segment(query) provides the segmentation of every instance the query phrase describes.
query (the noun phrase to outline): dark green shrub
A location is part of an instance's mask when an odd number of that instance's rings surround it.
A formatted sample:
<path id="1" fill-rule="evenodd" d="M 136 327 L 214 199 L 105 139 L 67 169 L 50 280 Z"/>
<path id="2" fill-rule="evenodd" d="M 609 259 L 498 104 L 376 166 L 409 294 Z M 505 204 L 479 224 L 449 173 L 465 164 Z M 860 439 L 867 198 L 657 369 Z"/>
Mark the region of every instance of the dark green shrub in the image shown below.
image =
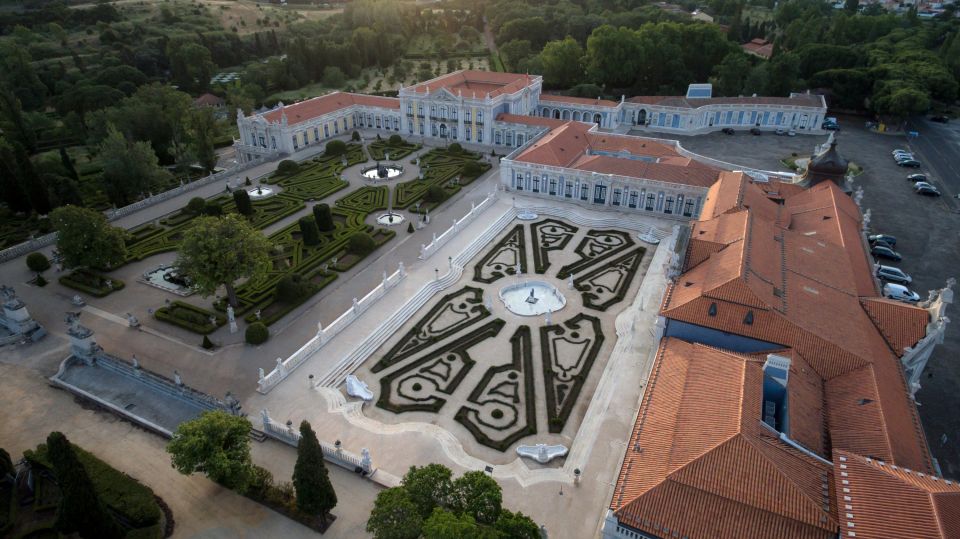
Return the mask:
<path id="1" fill-rule="evenodd" d="M 205 212 L 206 205 L 206 201 L 201 197 L 192 197 L 188 203 L 184 211 L 192 215 L 199 215 Z"/>
<path id="2" fill-rule="evenodd" d="M 401 136 L 397 134 L 395 134 L 390 136 L 388 140 L 389 144 L 394 145 L 398 145 L 403 143 L 403 140 Z"/>
<path id="3" fill-rule="evenodd" d="M 261 345 L 269 339 L 269 328 L 261 322 L 256 322 L 251 324 L 246 328 L 245 335 L 245 340 L 248 344 L 255 345 Z"/>
<path id="4" fill-rule="evenodd" d="M 223 209 L 221 205 L 215 202 L 211 201 L 205 203 L 205 206 L 203 212 L 205 215 L 212 216 L 221 216 L 223 213 Z"/>
<path id="5" fill-rule="evenodd" d="M 301 302 L 312 294 L 311 288 L 311 283 L 299 273 L 292 273 L 283 276 L 276 285 L 276 300 L 286 303 L 297 303 Z"/>
<path id="6" fill-rule="evenodd" d="M 479 176 L 482 172 L 482 168 L 479 162 L 475 161 L 467 161 L 463 166 L 462 172 L 464 176 L 471 177 L 475 177 Z"/>
<path id="7" fill-rule="evenodd" d="M 204 335 L 201 345 L 203 348 L 208 350 L 214 348 L 214 345 L 207 335 Z"/>
<path id="8" fill-rule="evenodd" d="M 408 223 L 407 232 L 410 233 L 414 233 L 415 229 L 415 228 L 412 221 Z"/>
<path id="9" fill-rule="evenodd" d="M 300 167 L 296 161 L 290 160 L 282 160 L 278 165 L 277 169 L 277 173 L 283 175 L 290 175 L 294 174 L 299 171 Z"/>
<path id="10" fill-rule="evenodd" d="M 431 185 L 427 190 L 425 197 L 425 201 L 437 203 L 444 201 L 448 196 L 446 191 L 442 187 L 435 185 Z"/>
<path id="11" fill-rule="evenodd" d="M 335 227 L 330 208 L 328 204 L 316 204 L 312 209 L 315 223 L 319 231 L 324 232 L 332 231 Z"/>
<path id="12" fill-rule="evenodd" d="M 361 138 L 359 132 L 355 130 L 352 132 L 351 139 L 353 141 L 360 141 Z"/>
<path id="13" fill-rule="evenodd" d="M 358 255 L 366 255 L 373 251 L 376 247 L 376 243 L 370 235 L 364 232 L 356 232 L 350 236 L 347 247 L 349 252 Z"/>
<path id="14" fill-rule="evenodd" d="M 252 183 L 249 177 L 245 177 L 245 180 L 244 185 L 247 186 L 251 186 L 252 184 Z"/>
<path id="15" fill-rule="evenodd" d="M 347 146 L 345 142 L 338 140 L 332 140 L 326 144 L 325 151 L 325 156 L 339 156 L 345 154 L 347 150 Z"/>
<path id="16" fill-rule="evenodd" d="M 240 189 L 233 192 L 233 198 L 239 213 L 246 216 L 252 215 L 254 211 L 248 192 L 245 190 Z"/>
<path id="17" fill-rule="evenodd" d="M 35 280 L 34 279 L 34 283 L 36 286 L 43 287 L 47 285 L 45 284 L 48 284 L 47 280 L 41 275 L 38 274 Z"/>
<path id="18" fill-rule="evenodd" d="M 32 252 L 26 258 L 26 264 L 30 270 L 38 274 L 50 268 L 50 263 L 46 256 L 39 252 Z"/>
<path id="19" fill-rule="evenodd" d="M 449 145 L 447 149 L 448 153 L 453 154 L 458 154 L 463 153 L 463 149 L 461 145 L 458 143 L 453 143 Z"/>
<path id="20" fill-rule="evenodd" d="M 302 239 L 305 245 L 310 246 L 317 245 L 320 241 L 319 231 L 314 218 L 309 216 L 305 216 L 299 219 L 299 227 L 302 235 Z"/>

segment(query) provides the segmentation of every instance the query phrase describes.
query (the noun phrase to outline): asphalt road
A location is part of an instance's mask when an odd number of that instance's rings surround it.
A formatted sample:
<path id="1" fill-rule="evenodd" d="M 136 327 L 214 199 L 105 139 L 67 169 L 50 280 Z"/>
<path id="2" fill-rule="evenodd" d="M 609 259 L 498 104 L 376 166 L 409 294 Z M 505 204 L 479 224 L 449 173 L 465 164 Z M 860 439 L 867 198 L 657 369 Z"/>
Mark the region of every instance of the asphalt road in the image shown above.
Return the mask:
<path id="1" fill-rule="evenodd" d="M 960 123 L 955 121 L 947 124 L 941 124 L 924 119 L 911 120 L 911 128 L 920 135 L 910 140 L 909 145 L 924 166 L 923 166 L 946 197 L 956 200 L 955 196 L 960 193 L 960 135 Z M 953 203 L 955 210 L 960 212 L 960 204 Z"/>

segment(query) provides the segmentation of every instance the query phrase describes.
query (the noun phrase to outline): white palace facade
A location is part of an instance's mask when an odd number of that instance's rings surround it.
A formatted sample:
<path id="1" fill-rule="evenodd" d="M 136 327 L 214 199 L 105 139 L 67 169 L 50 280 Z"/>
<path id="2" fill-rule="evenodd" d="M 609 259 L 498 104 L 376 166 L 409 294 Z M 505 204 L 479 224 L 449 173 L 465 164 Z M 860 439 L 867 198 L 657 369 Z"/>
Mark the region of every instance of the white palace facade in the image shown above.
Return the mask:
<path id="1" fill-rule="evenodd" d="M 646 131 L 681 134 L 701 134 L 729 127 L 736 129 L 792 129 L 800 133 L 820 134 L 827 107 L 821 95 L 796 94 L 783 98 L 758 97 L 712 98 L 710 85 L 691 85 L 685 97 L 637 97 L 613 101 L 542 94 L 542 76 L 480 71 L 459 71 L 401 89 L 397 98 L 337 92 L 247 116 L 238 115 L 239 140 L 234 143 L 241 162 L 290 155 L 360 129 L 388 135 L 397 134 L 410 139 L 446 143 L 459 142 L 508 154 L 501 162 L 500 173 L 504 188 L 577 204 L 610 206 L 626 211 L 649 212 L 681 220 L 699 217 L 706 192 L 724 166 L 684 152 L 677 142 L 640 136 Z"/>

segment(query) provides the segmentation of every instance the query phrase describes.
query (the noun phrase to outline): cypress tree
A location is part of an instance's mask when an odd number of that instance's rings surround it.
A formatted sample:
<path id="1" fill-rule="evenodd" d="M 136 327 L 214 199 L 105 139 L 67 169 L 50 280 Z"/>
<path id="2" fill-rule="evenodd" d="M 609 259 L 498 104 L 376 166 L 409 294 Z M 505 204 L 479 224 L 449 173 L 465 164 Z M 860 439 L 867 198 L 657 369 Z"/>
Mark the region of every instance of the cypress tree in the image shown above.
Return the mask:
<path id="1" fill-rule="evenodd" d="M 299 219 L 299 226 L 304 244 L 308 246 L 312 246 L 318 244 L 320 240 L 318 228 L 317 227 L 314 218 L 306 216 Z"/>
<path id="2" fill-rule="evenodd" d="M 316 225 L 321 232 L 333 231 L 335 226 L 332 217 L 329 205 L 325 204 L 316 204 L 312 209 Z"/>
<path id="3" fill-rule="evenodd" d="M 337 505 L 337 497 L 329 478 L 325 465 L 321 446 L 310 424 L 304 420 L 300 426 L 301 437 L 297 451 L 297 459 L 293 475 L 293 481 L 296 491 L 296 500 L 298 509 L 306 514 L 319 516 L 322 524 L 326 526 L 328 514 Z"/>
<path id="4" fill-rule="evenodd" d="M 77 457 L 73 447 L 61 432 L 52 432 L 47 439 L 48 455 L 52 463 L 61 492 L 61 499 L 58 508 L 55 526 L 58 531 L 67 534 L 76 532 L 82 537 L 111 539 L 123 537 L 124 533 L 101 501 L 85 469 Z"/>
<path id="5" fill-rule="evenodd" d="M 73 179 L 74 181 L 79 182 L 79 177 L 72 160 L 66 151 L 65 147 L 60 147 L 59 152 L 62 163 L 64 168 L 67 172 L 69 177 Z"/>
<path id="6" fill-rule="evenodd" d="M 238 212 L 243 215 L 248 216 L 253 214 L 253 209 L 248 192 L 241 189 L 233 191 L 233 196 Z"/>

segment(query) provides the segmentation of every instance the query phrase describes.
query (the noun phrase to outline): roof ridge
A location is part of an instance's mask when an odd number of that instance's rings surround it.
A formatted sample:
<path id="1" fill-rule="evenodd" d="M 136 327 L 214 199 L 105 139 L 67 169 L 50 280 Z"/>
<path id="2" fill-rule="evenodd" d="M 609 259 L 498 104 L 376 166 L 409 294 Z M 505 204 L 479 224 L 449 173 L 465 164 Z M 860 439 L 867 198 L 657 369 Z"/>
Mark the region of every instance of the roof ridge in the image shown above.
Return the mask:
<path id="1" fill-rule="evenodd" d="M 815 503 L 815 501 L 806 496 L 804 489 L 781 467 L 780 462 L 775 459 L 770 458 L 758 447 L 753 444 L 759 443 L 768 443 L 750 436 L 745 440 L 752 445 L 777 469 L 778 473 L 788 481 L 809 500 Z M 778 449 L 782 450 L 793 457 L 808 462 L 815 462 L 819 465 L 823 465 L 802 452 L 791 446 L 780 441 L 780 439 L 771 437 L 771 443 L 775 445 Z M 822 504 L 817 505 L 818 510 L 832 516 L 833 506 L 829 494 L 824 498 L 831 510 L 823 510 Z M 757 422 L 761 421 L 758 417 Z M 811 449 L 811 453 L 815 453 Z"/>

